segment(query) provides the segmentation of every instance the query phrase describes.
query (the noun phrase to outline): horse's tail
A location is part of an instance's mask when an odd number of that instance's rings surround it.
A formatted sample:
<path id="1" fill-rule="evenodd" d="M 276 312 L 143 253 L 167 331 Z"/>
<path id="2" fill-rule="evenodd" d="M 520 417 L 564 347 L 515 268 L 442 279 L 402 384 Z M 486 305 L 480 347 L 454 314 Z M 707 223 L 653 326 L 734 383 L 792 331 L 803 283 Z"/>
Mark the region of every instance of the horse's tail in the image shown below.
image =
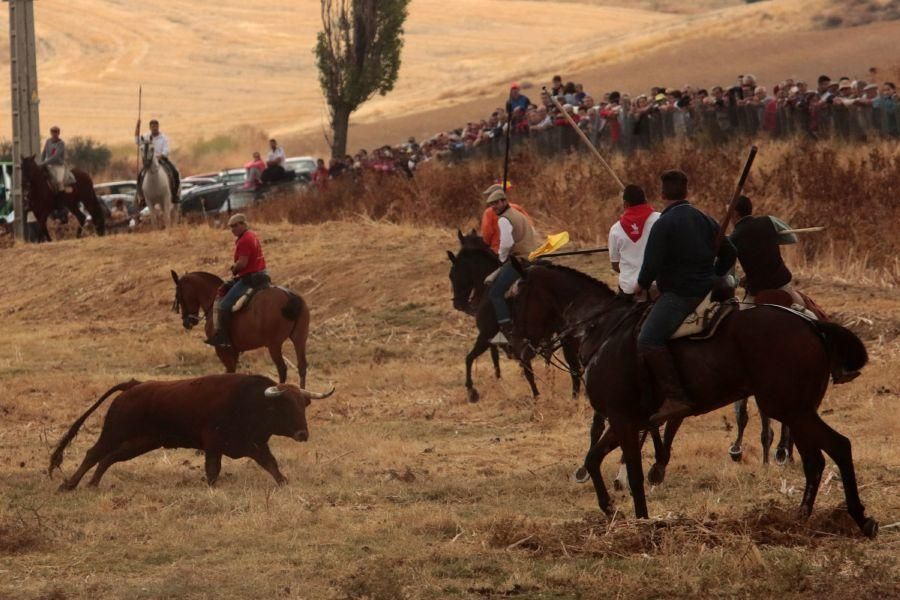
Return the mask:
<path id="1" fill-rule="evenodd" d="M 288 291 L 289 300 L 287 305 L 282 308 L 282 315 L 287 319 L 294 322 L 289 338 L 294 339 L 299 333 L 299 339 L 303 340 L 304 345 L 308 335 L 310 320 L 310 311 L 308 306 L 302 297 L 295 293 Z"/>
<path id="2" fill-rule="evenodd" d="M 86 419 L 110 396 L 116 392 L 129 390 L 142 382 L 133 379 L 127 382 L 121 383 L 111 388 L 106 392 L 82 415 L 73 423 L 67 432 L 61 439 L 57 445 L 51 456 L 48 471 L 48 475 L 52 476 L 52 472 L 61 466 L 64 450 L 76 435 Z"/>
<path id="3" fill-rule="evenodd" d="M 851 379 L 868 363 L 868 354 L 864 344 L 852 331 L 834 322 L 815 321 L 815 326 L 823 339 L 829 359 L 832 373 L 837 384 Z M 845 377 L 840 377 L 841 373 Z"/>

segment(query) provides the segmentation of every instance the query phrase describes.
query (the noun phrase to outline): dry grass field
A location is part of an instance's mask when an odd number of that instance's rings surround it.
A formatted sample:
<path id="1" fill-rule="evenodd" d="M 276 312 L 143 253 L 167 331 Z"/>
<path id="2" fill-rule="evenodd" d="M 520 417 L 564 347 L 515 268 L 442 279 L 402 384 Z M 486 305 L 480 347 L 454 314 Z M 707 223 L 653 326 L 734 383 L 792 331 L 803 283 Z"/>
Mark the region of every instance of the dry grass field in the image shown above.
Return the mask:
<path id="1" fill-rule="evenodd" d="M 807 523 L 794 519 L 804 480 L 799 465 L 765 468 L 760 464 L 757 420 L 750 421 L 744 462 L 732 463 L 726 452 L 734 433 L 732 412 L 728 408 L 688 422 L 677 440 L 666 482 L 649 490 L 650 522 L 636 522 L 627 492 L 614 494 L 621 512 L 610 522 L 600 515 L 590 486 L 579 486 L 568 478 L 583 456 L 590 414 L 585 399 L 570 400 L 567 375 L 538 365 L 542 399 L 534 403 L 513 363 L 503 359 L 503 379 L 493 380 L 487 357 L 477 363 L 475 376 L 483 397 L 478 405 L 465 402 L 462 359 L 472 340 L 472 322 L 451 309 L 446 254 L 456 243 L 452 229 L 352 220 L 300 226 L 275 221 L 257 225 L 274 279 L 304 294 L 313 309 L 309 388 L 337 387 L 337 394 L 311 407 L 310 440 L 306 445 L 276 437 L 272 448 L 291 483 L 280 489 L 254 463 L 226 460 L 219 486 L 209 490 L 202 479 L 202 456 L 188 450 L 159 451 L 110 469 L 99 488 L 58 494 L 60 474 L 47 478 L 48 453 L 66 427 L 109 386 L 129 378 L 167 379 L 219 372 L 220 366 L 197 332 L 185 332 L 170 309 L 174 290 L 168 269 L 224 271 L 231 242 L 228 232 L 199 225 L 159 233 L 74 240 L 2 250 L 3 262 L 15 274 L 0 281 L 2 336 L 0 360 L 0 599 L 144 598 L 151 599 L 273 598 L 588 598 L 688 597 L 885 598 L 898 596 L 900 527 L 885 528 L 875 541 L 862 540 L 842 510 L 841 483 L 830 461 L 814 515 Z M 900 294 L 895 282 L 867 283 L 861 275 L 821 267 L 797 269 L 801 286 L 866 340 L 872 361 L 858 380 L 828 391 L 822 409 L 825 419 L 852 439 L 863 501 L 883 526 L 900 521 L 900 453 L 897 448 L 900 347 Z M 103 409 L 91 418 L 66 454 L 62 472 L 69 475 L 99 432 Z M 604 259 L 572 259 L 571 263 L 611 282 Z M 252 352 L 243 362 L 243 370 L 273 374 L 265 354 Z M 615 472 L 617 452 L 605 464 L 607 475 Z"/>

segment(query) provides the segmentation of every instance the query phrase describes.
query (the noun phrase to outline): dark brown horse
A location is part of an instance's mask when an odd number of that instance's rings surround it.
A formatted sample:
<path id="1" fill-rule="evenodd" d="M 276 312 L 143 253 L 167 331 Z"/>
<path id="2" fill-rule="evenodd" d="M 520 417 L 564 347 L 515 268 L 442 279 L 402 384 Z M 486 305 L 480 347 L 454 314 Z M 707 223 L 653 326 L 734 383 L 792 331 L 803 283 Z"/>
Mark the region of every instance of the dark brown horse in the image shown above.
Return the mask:
<path id="1" fill-rule="evenodd" d="M 859 497 L 850 441 L 826 424 L 817 413 L 831 377 L 842 382 L 846 373 L 858 372 L 869 360 L 864 344 L 853 333 L 837 324 L 809 320 L 788 309 L 766 305 L 733 312 L 723 320 L 715 336 L 704 341 L 676 340 L 669 344 L 686 388 L 697 408 L 695 415 L 706 413 L 753 394 L 762 412 L 788 426 L 802 459 L 806 482 L 800 510 L 806 515 L 811 514 L 825 465 L 823 451 L 831 457 L 840 469 L 848 512 L 866 537 L 874 537 L 879 529 L 876 521 L 867 516 Z M 640 431 L 648 427 L 648 418 L 662 401 L 653 391 L 636 352 L 636 333 L 644 308 L 619 299 L 610 291 L 607 300 L 598 306 L 596 318 L 582 333 L 582 358 L 588 357 L 585 386 L 594 411 L 608 417 L 609 426 L 591 447 L 585 459 L 585 467 L 593 482 L 601 510 L 612 515 L 611 501 L 600 472 L 601 460 L 614 448 L 622 446 L 637 518 L 648 518 L 640 453 Z M 528 302 L 527 296 L 537 294 L 551 302 L 565 303 L 558 291 L 571 287 L 576 276 L 559 269 L 536 267 L 528 272 L 526 285 L 520 287 L 518 302 Z"/>
<path id="2" fill-rule="evenodd" d="M 23 192 L 27 209 L 33 212 L 38 224 L 39 241 L 51 241 L 50 235 L 46 223 L 51 213 L 55 210 L 65 208 L 75 216 L 79 223 L 78 234 L 79 238 L 87 219 L 81 210 L 81 205 L 90 213 L 97 235 L 104 235 L 108 208 L 97 198 L 91 177 L 85 172 L 78 169 L 71 170 L 76 182 L 72 193 L 60 192 L 55 194 L 50 182 L 51 175 L 45 166 L 39 166 L 34 155 L 22 159 L 22 170 Z"/>
<path id="3" fill-rule="evenodd" d="M 449 276 L 453 292 L 453 307 L 475 317 L 478 334 L 474 346 L 466 357 L 466 385 L 469 401 L 477 402 L 480 397 L 472 379 L 472 367 L 475 360 L 486 351 L 490 350 L 496 378 L 500 378 L 499 354 L 497 346 L 489 342 L 499 330 L 493 305 L 485 292 L 487 287 L 484 282 L 485 278 L 500 266 L 499 259 L 475 232 L 465 235 L 457 231 L 461 247 L 457 255 L 447 252 L 451 265 Z M 577 397 L 581 383 L 577 354 L 577 346 L 572 339 L 565 339 L 562 348 L 572 376 L 573 397 Z M 527 349 L 517 355 L 534 397 L 539 397 L 539 391 L 536 385 L 531 361 L 535 354 Z"/>
<path id="4" fill-rule="evenodd" d="M 270 287 L 257 291 L 248 305 L 233 316 L 230 326 L 231 347 L 216 347 L 215 351 L 229 374 L 235 372 L 240 353 L 265 346 L 277 368 L 280 382 L 285 383 L 287 376 L 287 366 L 282 354 L 282 344 L 290 338 L 295 350 L 301 387 L 305 387 L 307 370 L 306 347 L 310 322 L 310 313 L 308 305 L 299 295 L 280 287 Z M 173 310 L 181 313 L 184 328 L 189 330 L 199 323 L 201 318 L 206 320 L 205 330 L 208 337 L 212 335 L 214 327 L 210 315 L 223 280 L 213 274 L 205 272 L 190 272 L 180 277 L 173 269 L 171 273 L 176 289 Z"/>

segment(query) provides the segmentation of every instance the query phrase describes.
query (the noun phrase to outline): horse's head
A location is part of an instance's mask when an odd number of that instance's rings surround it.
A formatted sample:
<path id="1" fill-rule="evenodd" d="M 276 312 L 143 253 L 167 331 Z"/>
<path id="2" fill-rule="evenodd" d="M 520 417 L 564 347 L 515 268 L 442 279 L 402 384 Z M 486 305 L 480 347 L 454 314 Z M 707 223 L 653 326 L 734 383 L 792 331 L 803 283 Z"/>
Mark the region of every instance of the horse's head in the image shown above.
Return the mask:
<path id="1" fill-rule="evenodd" d="M 173 312 L 181 312 L 183 327 L 187 330 L 191 329 L 200 322 L 200 314 L 201 306 L 197 295 L 187 278 L 180 278 L 176 272 L 172 270 L 171 275 L 175 283 L 175 297 L 172 308 Z"/>
<path id="2" fill-rule="evenodd" d="M 153 164 L 155 156 L 155 148 L 152 143 L 148 140 L 144 140 L 141 144 L 141 155 L 143 163 L 144 168 L 149 169 L 152 164 Z"/>
<path id="3" fill-rule="evenodd" d="M 453 292 L 453 305 L 455 309 L 472 314 L 477 310 L 477 303 L 485 287 L 484 279 L 499 266 L 499 260 L 481 238 L 473 229 L 470 234 L 464 235 L 458 229 L 457 233 L 461 246 L 459 253 L 455 255 L 447 250 L 447 255 L 451 262 L 451 269 L 449 275 Z"/>

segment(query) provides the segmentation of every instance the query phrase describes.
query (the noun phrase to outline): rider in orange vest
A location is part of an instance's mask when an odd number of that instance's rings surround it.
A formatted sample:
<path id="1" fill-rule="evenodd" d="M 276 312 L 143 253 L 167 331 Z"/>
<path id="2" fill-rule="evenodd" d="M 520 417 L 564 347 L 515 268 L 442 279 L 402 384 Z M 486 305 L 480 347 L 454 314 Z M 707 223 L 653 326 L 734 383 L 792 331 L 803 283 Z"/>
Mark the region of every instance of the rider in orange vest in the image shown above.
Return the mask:
<path id="1" fill-rule="evenodd" d="M 499 217 L 492 207 L 488 206 L 483 213 L 481 223 L 481 235 L 486 244 L 491 248 L 494 253 L 499 253 L 500 233 L 498 222 Z M 517 211 L 525 216 L 530 224 L 533 226 L 533 220 L 523 207 L 515 203 L 510 202 L 509 207 Z M 489 197 L 492 193 L 503 188 L 502 184 L 493 184 L 483 192 L 485 198 Z"/>

